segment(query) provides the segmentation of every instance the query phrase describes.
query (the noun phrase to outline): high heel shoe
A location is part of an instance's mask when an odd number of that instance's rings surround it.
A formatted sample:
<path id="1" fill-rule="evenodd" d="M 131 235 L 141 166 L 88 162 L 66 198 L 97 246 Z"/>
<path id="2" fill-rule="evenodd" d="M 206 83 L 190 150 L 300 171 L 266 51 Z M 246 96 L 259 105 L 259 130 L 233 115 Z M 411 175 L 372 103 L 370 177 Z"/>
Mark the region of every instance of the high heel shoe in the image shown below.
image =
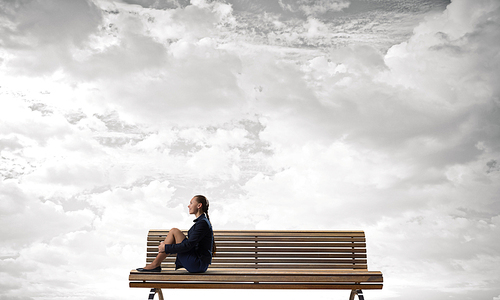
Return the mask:
<path id="1" fill-rule="evenodd" d="M 161 266 L 159 266 L 153 269 L 137 268 L 136 270 L 140 272 L 161 272 Z"/>

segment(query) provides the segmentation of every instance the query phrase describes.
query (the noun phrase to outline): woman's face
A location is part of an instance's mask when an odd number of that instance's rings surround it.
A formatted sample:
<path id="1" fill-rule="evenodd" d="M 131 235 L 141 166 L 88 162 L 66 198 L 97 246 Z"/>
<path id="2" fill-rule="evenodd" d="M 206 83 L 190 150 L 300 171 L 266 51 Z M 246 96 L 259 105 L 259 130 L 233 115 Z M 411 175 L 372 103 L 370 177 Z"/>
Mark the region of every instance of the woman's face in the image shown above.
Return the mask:
<path id="1" fill-rule="evenodd" d="M 189 210 L 189 214 L 196 214 L 201 207 L 201 203 L 198 203 L 195 198 L 192 198 L 188 206 Z"/>

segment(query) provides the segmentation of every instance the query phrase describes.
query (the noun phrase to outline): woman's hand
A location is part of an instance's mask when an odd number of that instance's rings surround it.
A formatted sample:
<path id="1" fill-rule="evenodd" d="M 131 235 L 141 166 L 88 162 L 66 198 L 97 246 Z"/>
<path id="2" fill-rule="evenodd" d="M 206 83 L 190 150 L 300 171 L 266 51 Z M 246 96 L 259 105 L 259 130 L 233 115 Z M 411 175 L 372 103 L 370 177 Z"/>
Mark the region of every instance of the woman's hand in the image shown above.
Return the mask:
<path id="1" fill-rule="evenodd" d="M 165 244 L 163 240 L 158 247 L 158 252 L 160 253 L 164 253 L 165 251 Z"/>

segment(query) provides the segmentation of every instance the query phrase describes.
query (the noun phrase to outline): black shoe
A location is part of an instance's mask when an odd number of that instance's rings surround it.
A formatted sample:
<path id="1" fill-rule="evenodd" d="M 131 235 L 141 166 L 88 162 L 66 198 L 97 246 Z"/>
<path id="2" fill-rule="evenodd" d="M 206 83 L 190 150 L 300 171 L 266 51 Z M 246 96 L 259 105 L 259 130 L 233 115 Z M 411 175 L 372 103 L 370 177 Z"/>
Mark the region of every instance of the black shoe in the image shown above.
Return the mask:
<path id="1" fill-rule="evenodd" d="M 137 268 L 136 270 L 140 272 L 161 272 L 161 266 L 159 266 L 153 269 Z"/>

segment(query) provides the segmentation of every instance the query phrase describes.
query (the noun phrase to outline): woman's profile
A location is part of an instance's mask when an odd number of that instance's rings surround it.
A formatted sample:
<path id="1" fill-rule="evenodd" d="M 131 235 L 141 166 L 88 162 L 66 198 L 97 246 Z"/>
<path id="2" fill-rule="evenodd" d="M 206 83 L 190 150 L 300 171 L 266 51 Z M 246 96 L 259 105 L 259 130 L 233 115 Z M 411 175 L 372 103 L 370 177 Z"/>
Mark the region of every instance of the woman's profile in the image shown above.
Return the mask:
<path id="1" fill-rule="evenodd" d="M 180 268 L 185 268 L 188 272 L 195 273 L 205 272 L 211 263 L 212 257 L 215 252 L 215 247 L 212 228 L 208 214 L 209 203 L 206 197 L 201 195 L 196 195 L 190 201 L 188 206 L 190 214 L 196 215 L 195 224 L 189 229 L 187 238 L 178 228 L 173 228 L 169 231 L 165 240 L 161 242 L 158 248 L 159 252 L 154 261 L 143 268 L 136 269 L 141 272 L 161 272 L 161 263 L 170 253 L 176 253 L 177 257 L 175 262 L 176 270 Z"/>

